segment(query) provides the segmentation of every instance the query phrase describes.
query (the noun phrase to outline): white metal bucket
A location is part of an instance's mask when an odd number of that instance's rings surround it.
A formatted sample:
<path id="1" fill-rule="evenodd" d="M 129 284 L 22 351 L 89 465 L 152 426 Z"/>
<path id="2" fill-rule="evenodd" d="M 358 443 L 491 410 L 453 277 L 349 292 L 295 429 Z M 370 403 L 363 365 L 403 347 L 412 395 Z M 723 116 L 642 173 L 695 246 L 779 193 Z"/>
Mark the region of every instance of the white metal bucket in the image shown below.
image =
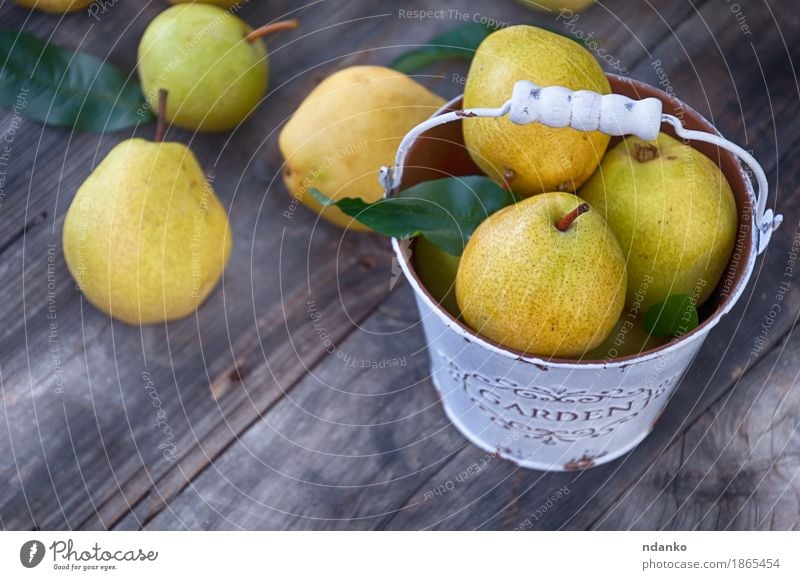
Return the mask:
<path id="1" fill-rule="evenodd" d="M 449 419 L 474 444 L 526 468 L 562 471 L 584 469 L 608 462 L 633 449 L 651 430 L 710 331 L 738 301 L 753 271 L 757 255 L 765 248 L 772 230 L 778 226 L 782 218 L 765 209 L 766 181 L 759 166 L 736 146 L 713 136 L 714 144 L 691 141 L 693 145 L 718 163 L 728 179 L 736 196 L 740 219 L 736 253 L 708 305 L 709 313 L 701 325 L 689 334 L 662 347 L 638 355 L 603 361 L 576 361 L 540 358 L 503 348 L 483 338 L 447 313 L 431 296 L 418 279 L 410 260 L 410 241 L 393 239 L 393 246 L 402 269 L 414 291 L 430 353 L 432 378 Z M 398 153 L 400 176 L 392 186 L 392 169 L 384 168 L 387 195 L 425 180 L 452 175 L 467 175 L 481 173 L 472 163 L 463 144 L 460 123 L 433 124 L 411 136 Z M 635 99 L 654 97 L 661 100 L 666 114 L 679 118 L 685 128 L 719 136 L 711 124 L 694 110 L 658 89 L 623 77 L 608 74 L 613 92 Z M 757 175 L 760 199 L 737 157 L 744 158 Z M 436 115 L 460 109 L 460 98 L 452 102 Z M 665 126 L 662 130 L 675 136 L 683 129 Z"/>

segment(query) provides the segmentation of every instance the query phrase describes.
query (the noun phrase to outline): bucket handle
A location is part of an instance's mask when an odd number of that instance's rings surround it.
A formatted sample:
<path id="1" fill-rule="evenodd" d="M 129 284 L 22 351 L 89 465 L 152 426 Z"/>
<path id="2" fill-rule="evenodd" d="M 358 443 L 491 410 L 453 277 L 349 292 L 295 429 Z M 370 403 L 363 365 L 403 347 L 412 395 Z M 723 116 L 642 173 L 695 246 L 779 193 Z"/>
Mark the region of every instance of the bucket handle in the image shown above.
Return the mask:
<path id="1" fill-rule="evenodd" d="M 663 103 L 659 99 L 651 97 L 640 100 L 617 94 L 602 94 L 585 90 L 574 91 L 559 86 L 539 87 L 527 80 L 515 82 L 512 98 L 498 108 L 475 108 L 453 111 L 433 117 L 419 124 L 406 134 L 399 145 L 393 167 L 381 167 L 380 180 L 386 196 L 396 190 L 401 182 L 405 158 L 412 143 L 425 132 L 437 126 L 466 118 L 479 117 L 502 117 L 508 115 L 511 122 L 519 125 L 535 122 L 554 128 L 570 127 L 580 131 L 598 131 L 613 136 L 633 135 L 648 141 L 656 140 L 662 123 L 671 124 L 677 136 L 684 139 L 709 143 L 733 153 L 751 170 L 757 183 L 758 193 L 753 201 L 755 208 L 754 223 L 758 232 L 758 255 L 765 250 L 773 233 L 783 221 L 783 216 L 766 207 L 768 192 L 768 182 L 764 170 L 752 155 L 739 146 L 717 134 L 686 129 L 677 117 L 663 113 Z"/>

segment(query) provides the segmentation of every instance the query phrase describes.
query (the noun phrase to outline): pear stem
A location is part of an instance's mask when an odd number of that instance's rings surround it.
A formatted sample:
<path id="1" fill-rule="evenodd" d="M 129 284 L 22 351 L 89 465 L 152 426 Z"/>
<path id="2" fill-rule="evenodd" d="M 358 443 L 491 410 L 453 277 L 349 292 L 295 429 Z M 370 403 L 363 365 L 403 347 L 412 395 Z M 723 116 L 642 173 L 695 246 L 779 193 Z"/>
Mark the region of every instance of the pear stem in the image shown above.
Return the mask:
<path id="1" fill-rule="evenodd" d="M 512 192 L 512 184 L 516 177 L 516 172 L 510 168 L 506 168 L 503 177 L 503 188 L 507 191 Z"/>
<path id="2" fill-rule="evenodd" d="M 556 224 L 556 228 L 561 232 L 565 232 L 570 226 L 576 218 L 590 210 L 590 207 L 588 203 L 583 203 L 568 213 Z"/>
<path id="3" fill-rule="evenodd" d="M 246 41 L 251 43 L 258 39 L 266 36 L 275 32 L 286 30 L 293 30 L 299 28 L 299 21 L 295 19 L 291 19 L 267 24 L 251 31 L 245 38 Z"/>
<path id="4" fill-rule="evenodd" d="M 157 121 L 154 142 L 159 143 L 163 141 L 166 131 L 166 106 L 168 93 L 167 89 L 160 89 L 158 94 L 159 100 L 158 99 Z"/>

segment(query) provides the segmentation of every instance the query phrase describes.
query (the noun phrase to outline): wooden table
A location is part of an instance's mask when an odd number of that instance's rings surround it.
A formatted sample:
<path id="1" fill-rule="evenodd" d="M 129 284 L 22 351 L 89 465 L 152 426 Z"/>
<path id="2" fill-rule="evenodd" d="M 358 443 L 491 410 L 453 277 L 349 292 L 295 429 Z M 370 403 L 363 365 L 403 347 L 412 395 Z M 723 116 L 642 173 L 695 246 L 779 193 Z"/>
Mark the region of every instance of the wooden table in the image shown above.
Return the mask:
<path id="1" fill-rule="evenodd" d="M 63 217 L 76 189 L 106 152 L 128 134 L 75 134 L 25 121 L 14 131 L 0 214 L 0 357 L 0 527 L 7 529 L 630 529 L 800 529 L 800 388 L 800 338 L 791 332 L 800 311 L 800 293 L 794 280 L 779 301 L 784 273 L 798 247 L 799 87 L 793 63 L 800 63 L 800 13 L 794 0 L 743 2 L 735 6 L 723 0 L 607 0 L 573 20 L 538 14 L 510 0 L 449 2 L 377 0 L 326 1 L 295 10 L 303 28 L 271 39 L 271 93 L 251 120 L 231 134 L 197 135 L 173 129 L 168 136 L 191 146 L 209 173 L 232 222 L 236 246 L 222 283 L 195 316 L 164 326 L 133 327 L 112 321 L 81 299 L 60 252 Z M 443 9 L 472 17 L 539 24 L 569 34 L 592 34 L 611 64 L 646 82 L 666 84 L 734 140 L 752 149 L 768 171 L 774 201 L 786 217 L 737 307 L 711 335 L 655 432 L 630 454 L 608 465 L 575 474 L 520 470 L 473 447 L 446 420 L 429 378 L 426 348 L 409 288 L 403 281 L 390 290 L 393 262 L 385 238 L 343 233 L 302 208 L 284 218 L 291 201 L 280 180 L 279 129 L 308 91 L 333 70 L 353 64 L 385 64 L 411 46 L 455 25 L 454 14 L 420 20 L 401 17 L 400 9 Z M 82 12 L 62 18 L 26 11 L 7 0 L 0 5 L 1 24 L 93 52 L 128 71 L 134 70 L 137 39 L 166 2 L 118 2 L 96 21 Z M 459 93 L 466 65 L 450 61 L 424 71 L 419 80 L 448 98 Z M 290 0 L 251 1 L 242 14 L 252 25 L 279 18 L 301 4 Z M 12 117 L 5 110 L 0 130 L 8 136 Z M 548 507 L 547 499 L 561 490 L 561 498 Z"/>

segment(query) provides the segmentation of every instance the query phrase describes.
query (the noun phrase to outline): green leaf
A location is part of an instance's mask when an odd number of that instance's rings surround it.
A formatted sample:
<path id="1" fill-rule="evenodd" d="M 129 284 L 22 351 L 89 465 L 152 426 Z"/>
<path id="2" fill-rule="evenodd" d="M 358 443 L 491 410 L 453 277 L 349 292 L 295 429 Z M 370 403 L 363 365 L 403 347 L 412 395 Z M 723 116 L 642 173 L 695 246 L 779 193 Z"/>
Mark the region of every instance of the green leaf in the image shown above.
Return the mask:
<path id="1" fill-rule="evenodd" d="M 127 78 L 119 69 L 90 54 L 72 51 L 43 41 L 26 33 L 9 30 L 0 30 L 0 101 L 0 105 L 16 114 L 53 126 L 70 127 L 83 131 L 95 132 L 114 131 L 152 120 L 153 114 L 146 105 L 140 88 L 136 82 Z"/>
<path id="2" fill-rule="evenodd" d="M 679 337 L 691 331 L 699 325 L 698 313 L 693 298 L 686 294 L 675 294 L 650 308 L 643 318 L 643 326 L 648 333 L 660 338 Z"/>
<path id="3" fill-rule="evenodd" d="M 390 198 L 368 203 L 359 198 L 345 198 L 334 201 L 315 189 L 311 188 L 311 194 L 323 205 L 335 205 L 345 213 L 380 234 L 398 238 L 406 238 L 423 235 L 438 247 L 450 254 L 460 256 L 466 243 L 480 223 L 493 213 L 515 202 L 515 196 L 485 176 L 453 177 L 424 182 L 405 190 Z"/>
<path id="4" fill-rule="evenodd" d="M 486 24 L 471 22 L 447 31 L 432 38 L 428 45 L 406 52 L 392 61 L 389 66 L 398 71 L 408 74 L 440 61 L 455 58 L 460 58 L 471 61 L 478 47 L 484 39 L 500 28 Z M 551 30 L 549 31 L 586 46 L 585 41 L 559 30 Z"/>
<path id="5" fill-rule="evenodd" d="M 439 61 L 452 58 L 463 58 L 469 60 L 473 58 L 475 52 L 482 41 L 497 28 L 484 24 L 471 22 L 452 29 L 434 37 L 430 40 L 428 45 L 407 52 L 392 61 L 390 67 L 407 74 Z"/>

